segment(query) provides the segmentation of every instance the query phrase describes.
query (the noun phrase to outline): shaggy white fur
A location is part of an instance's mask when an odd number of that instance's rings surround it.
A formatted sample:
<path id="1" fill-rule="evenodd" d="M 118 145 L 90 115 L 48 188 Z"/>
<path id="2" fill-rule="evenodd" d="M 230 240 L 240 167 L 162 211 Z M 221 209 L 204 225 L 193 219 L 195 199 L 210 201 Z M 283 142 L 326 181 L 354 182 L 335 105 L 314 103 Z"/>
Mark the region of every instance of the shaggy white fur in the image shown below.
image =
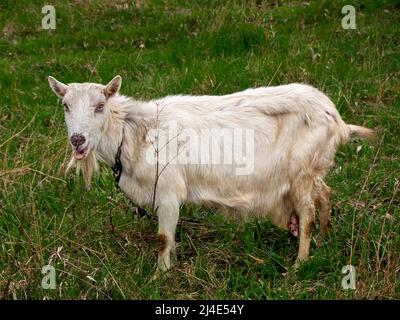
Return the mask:
<path id="1" fill-rule="evenodd" d="M 161 99 L 144 102 L 120 95 L 121 78 L 117 76 L 107 86 L 91 83 L 73 83 L 66 85 L 49 76 L 49 82 L 52 89 L 62 100 L 65 107 L 65 118 L 69 135 L 78 134 L 84 137 L 85 142 L 76 148 L 69 167 L 77 163 L 79 168 L 83 169 L 85 181 L 89 183 L 93 172 L 98 170 L 97 158 L 110 166 L 114 164 L 116 152 L 122 141 L 121 158 L 123 169 L 119 185 L 129 198 L 141 206 L 155 206 L 159 221 L 159 249 L 158 270 L 168 270 L 171 266 L 170 254 L 175 248 L 175 231 L 179 215 L 179 208 L 182 203 L 206 204 L 219 207 L 222 212 L 234 217 L 268 217 L 279 227 L 288 228 L 292 221 L 298 221 L 300 240 L 299 253 L 295 264 L 308 258 L 313 225 L 315 218 L 315 208 L 320 212 L 320 238 L 327 231 L 330 219 L 330 190 L 324 182 L 324 178 L 333 161 L 338 146 L 348 141 L 350 135 L 371 139 L 374 131 L 358 126 L 345 124 L 330 99 L 315 88 L 302 84 L 294 84 L 253 89 L 222 96 L 169 96 Z M 232 135 L 236 144 L 244 148 L 230 148 L 232 159 L 243 159 L 243 149 L 254 156 L 241 163 L 224 161 L 203 163 L 187 161 L 191 157 L 186 157 L 186 162 L 170 161 L 160 163 L 161 149 L 166 149 L 184 130 L 192 140 L 172 149 L 177 155 L 169 160 L 178 160 L 182 151 L 186 154 L 197 154 L 202 141 L 197 142 L 192 137 L 204 137 L 204 130 L 211 132 L 240 132 L 247 130 L 253 134 L 237 142 L 238 136 Z M 223 152 L 227 147 L 223 139 L 214 139 L 211 145 L 215 147 L 205 158 L 210 157 L 218 150 Z M 160 143 L 156 133 L 169 131 L 169 138 Z M 243 174 L 238 174 L 238 165 L 246 165 L 248 170 Z"/>

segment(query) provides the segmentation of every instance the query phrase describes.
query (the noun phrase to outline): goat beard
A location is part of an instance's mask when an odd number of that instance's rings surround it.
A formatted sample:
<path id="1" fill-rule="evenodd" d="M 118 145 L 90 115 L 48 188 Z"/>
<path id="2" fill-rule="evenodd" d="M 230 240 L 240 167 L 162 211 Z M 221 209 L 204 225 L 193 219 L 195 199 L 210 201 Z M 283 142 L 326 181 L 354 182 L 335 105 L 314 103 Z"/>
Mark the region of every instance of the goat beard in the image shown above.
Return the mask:
<path id="1" fill-rule="evenodd" d="M 66 173 L 67 175 L 75 165 L 76 169 L 76 175 L 79 177 L 81 170 L 82 172 L 84 181 L 87 189 L 91 189 L 91 181 L 93 174 L 99 171 L 99 166 L 96 153 L 92 150 L 84 159 L 80 160 L 76 160 L 73 154 L 67 166 Z"/>

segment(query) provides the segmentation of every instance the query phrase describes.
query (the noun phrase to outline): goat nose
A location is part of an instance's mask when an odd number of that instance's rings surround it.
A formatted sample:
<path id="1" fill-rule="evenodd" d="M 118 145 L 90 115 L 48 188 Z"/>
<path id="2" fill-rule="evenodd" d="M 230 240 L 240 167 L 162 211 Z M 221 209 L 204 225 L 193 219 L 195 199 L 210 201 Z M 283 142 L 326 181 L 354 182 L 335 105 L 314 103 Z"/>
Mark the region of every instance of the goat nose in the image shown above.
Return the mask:
<path id="1" fill-rule="evenodd" d="M 84 136 L 80 134 L 73 134 L 70 139 L 71 143 L 74 147 L 78 147 L 83 144 L 84 144 L 86 140 Z"/>

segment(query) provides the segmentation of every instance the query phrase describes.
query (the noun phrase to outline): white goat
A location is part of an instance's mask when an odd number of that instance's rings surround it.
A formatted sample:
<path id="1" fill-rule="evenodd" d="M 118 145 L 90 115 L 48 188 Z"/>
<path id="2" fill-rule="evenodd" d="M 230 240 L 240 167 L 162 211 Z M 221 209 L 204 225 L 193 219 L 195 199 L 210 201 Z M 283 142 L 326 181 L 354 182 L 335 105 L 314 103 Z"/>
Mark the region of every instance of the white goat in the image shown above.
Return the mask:
<path id="1" fill-rule="evenodd" d="M 327 232 L 330 222 L 330 188 L 323 182 L 327 171 L 333 163 L 337 147 L 349 140 L 350 136 L 373 138 L 373 131 L 363 127 L 345 124 L 330 99 L 315 88 L 302 84 L 294 84 L 253 89 L 222 96 L 169 96 L 165 98 L 146 102 L 134 100 L 118 93 L 121 85 L 121 77 L 117 76 L 105 86 L 93 83 L 79 83 L 63 84 L 52 77 L 48 78 L 51 88 L 63 102 L 69 138 L 74 152 L 69 167 L 75 163 L 82 168 L 86 183 L 90 182 L 92 173 L 98 169 L 97 158 L 103 161 L 110 167 L 120 163 L 118 180 L 120 188 L 138 205 L 156 208 L 159 224 L 158 238 L 159 242 L 158 271 L 171 268 L 170 253 L 175 251 L 175 233 L 181 204 L 188 203 L 216 205 L 224 212 L 237 217 L 269 217 L 273 223 L 300 236 L 299 250 L 295 265 L 308 258 L 316 209 L 318 209 L 320 224 L 319 239 Z M 206 129 L 211 130 L 212 151 L 206 148 L 201 156 L 204 161 L 191 161 L 205 141 L 194 140 L 192 136 L 203 137 Z M 224 130 L 224 132 L 246 130 L 251 134 L 244 139 L 234 134 L 234 141 L 213 139 Z M 161 161 L 161 152 L 185 130 L 191 131 L 169 151 L 168 161 Z M 206 161 L 222 150 L 232 151 L 231 157 L 222 161 Z M 164 130 L 172 131 L 168 141 L 156 136 Z M 243 163 L 242 146 L 253 156 Z M 246 170 L 238 172 L 239 165 L 246 165 Z M 183 153 L 186 161 L 178 161 Z"/>

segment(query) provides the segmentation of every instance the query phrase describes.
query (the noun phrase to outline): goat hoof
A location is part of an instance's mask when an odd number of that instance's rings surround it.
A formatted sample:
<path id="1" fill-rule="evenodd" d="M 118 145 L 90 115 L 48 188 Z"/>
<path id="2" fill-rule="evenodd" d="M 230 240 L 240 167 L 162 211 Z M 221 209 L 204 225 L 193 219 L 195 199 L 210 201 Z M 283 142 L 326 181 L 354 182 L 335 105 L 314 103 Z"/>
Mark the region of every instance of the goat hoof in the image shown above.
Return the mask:
<path id="1" fill-rule="evenodd" d="M 297 258 L 294 265 L 294 270 L 296 271 L 304 264 L 305 260 L 306 259 L 301 259 Z"/>
<path id="2" fill-rule="evenodd" d="M 161 277 L 162 271 L 161 271 L 158 269 L 157 269 L 153 276 L 151 278 L 149 282 L 150 282 L 150 283 L 155 281 L 159 279 Z"/>
<path id="3" fill-rule="evenodd" d="M 169 268 L 168 270 L 164 270 L 157 268 L 156 272 L 155 273 L 151 278 L 149 282 L 151 282 L 150 283 L 160 279 L 161 278 L 165 278 L 170 276 L 172 274 L 169 272 Z"/>

